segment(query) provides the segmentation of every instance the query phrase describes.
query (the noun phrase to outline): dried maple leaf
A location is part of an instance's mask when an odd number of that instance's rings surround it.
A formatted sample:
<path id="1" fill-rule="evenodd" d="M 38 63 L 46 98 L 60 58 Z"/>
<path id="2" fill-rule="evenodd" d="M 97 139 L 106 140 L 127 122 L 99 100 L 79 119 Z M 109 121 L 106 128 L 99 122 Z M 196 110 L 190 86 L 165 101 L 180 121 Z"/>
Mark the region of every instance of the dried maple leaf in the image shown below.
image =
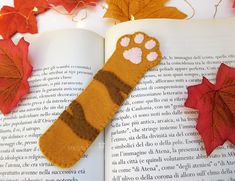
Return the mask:
<path id="1" fill-rule="evenodd" d="M 229 67 L 222 63 L 219 69 L 216 80 L 216 84 L 214 85 L 204 78 L 201 84 L 193 86 L 188 87 L 188 98 L 186 101 L 185 106 L 199 110 L 199 115 L 197 124 L 196 128 L 201 136 L 204 142 L 207 154 L 210 155 L 215 148 L 221 145 L 223 145 L 226 140 L 229 140 L 231 143 L 235 144 L 235 89 L 235 69 Z"/>
<path id="2" fill-rule="evenodd" d="M 0 40 L 0 109 L 3 114 L 8 114 L 15 107 L 16 107 L 21 98 L 27 94 L 29 90 L 29 85 L 27 79 L 31 75 L 32 71 L 32 67 L 28 60 L 28 48 L 29 44 L 22 38 L 16 46 L 11 40 Z"/>
<path id="3" fill-rule="evenodd" d="M 36 15 L 37 15 L 45 11 L 49 8 L 49 6 L 46 0 L 15 0 L 14 3 L 15 7 L 3 6 L 1 10 L 0 11 L 0 35 L 2 35 L 5 39 L 9 38 L 13 35 L 18 32 L 20 33 L 24 33 L 28 32 L 33 34 L 38 32 L 37 26 Z"/>
<path id="4" fill-rule="evenodd" d="M 187 15 L 179 11 L 177 8 L 173 7 L 166 7 L 165 4 L 168 0 L 107 0 L 107 2 L 109 6 L 107 11 L 104 17 L 112 18 L 120 20 L 121 22 L 126 21 L 128 21 L 134 19 L 157 18 L 166 18 L 179 19 L 183 19 L 187 17 Z"/>
<path id="5" fill-rule="evenodd" d="M 71 12 L 78 7 L 82 7 L 88 5 L 95 6 L 98 1 L 99 0 L 48 0 L 49 3 L 54 5 L 57 6 L 63 6 L 69 13 Z"/>

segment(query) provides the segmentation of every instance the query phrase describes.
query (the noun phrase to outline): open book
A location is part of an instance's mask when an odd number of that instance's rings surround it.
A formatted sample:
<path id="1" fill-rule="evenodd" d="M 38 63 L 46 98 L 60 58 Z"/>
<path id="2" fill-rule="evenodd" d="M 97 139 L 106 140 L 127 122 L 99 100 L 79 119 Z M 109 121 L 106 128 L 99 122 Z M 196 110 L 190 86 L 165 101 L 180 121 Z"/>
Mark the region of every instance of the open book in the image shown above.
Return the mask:
<path id="1" fill-rule="evenodd" d="M 207 159 L 203 142 L 195 129 L 197 112 L 183 107 L 187 94 L 186 86 L 200 83 L 203 75 L 214 81 L 217 69 L 222 62 L 235 67 L 235 18 L 230 19 L 193 21 L 159 20 L 142 20 L 124 23 L 113 27 L 104 38 L 92 32 L 76 29 L 51 32 L 28 38 L 31 43 L 30 48 L 30 55 L 34 69 L 33 75 L 30 79 L 31 92 L 9 116 L 0 116 L 0 180 L 41 181 L 41 180 L 54 181 L 120 181 L 143 180 L 233 180 L 235 176 L 235 147 L 228 142 L 216 150 Z M 63 170 L 54 166 L 44 158 L 38 147 L 38 139 L 76 96 L 86 87 L 94 75 L 105 63 L 115 50 L 116 42 L 122 35 L 130 34 L 140 31 L 157 38 L 160 42 L 163 59 L 160 65 L 147 73 L 118 112 L 109 127 L 99 136 L 80 161 L 71 169 Z"/>

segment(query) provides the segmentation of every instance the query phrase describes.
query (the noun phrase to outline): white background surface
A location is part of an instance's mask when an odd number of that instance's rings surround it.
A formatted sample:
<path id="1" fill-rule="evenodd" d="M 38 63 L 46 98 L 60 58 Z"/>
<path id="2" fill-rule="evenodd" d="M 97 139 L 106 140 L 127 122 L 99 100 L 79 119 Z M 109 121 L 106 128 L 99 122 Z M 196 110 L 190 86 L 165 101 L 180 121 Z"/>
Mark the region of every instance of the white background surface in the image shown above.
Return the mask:
<path id="1" fill-rule="evenodd" d="M 72 21 L 72 16 L 68 16 L 60 14 L 54 10 L 50 10 L 47 12 L 38 16 L 38 23 L 39 33 L 54 30 L 60 29 L 75 28 L 81 28 L 88 29 L 94 31 L 103 36 L 108 29 L 115 24 L 115 21 L 108 19 L 104 19 L 103 16 L 106 10 L 103 7 L 105 3 L 105 0 L 101 0 L 98 4 L 96 8 L 93 7 L 89 8 L 84 9 L 86 10 L 81 10 L 75 18 L 77 22 Z M 215 11 L 215 6 L 220 0 L 188 0 L 189 3 L 194 7 L 195 11 L 195 15 L 192 19 L 212 19 Z M 230 17 L 235 15 L 235 9 L 232 8 L 233 0 L 223 0 L 218 8 L 217 18 L 226 17 Z M 193 12 L 192 8 L 183 0 L 169 0 L 168 6 L 175 6 L 184 12 L 190 17 Z M 13 0 L 0 0 L 0 7 L 6 5 L 13 6 Z M 81 20 L 85 15 L 87 11 L 87 18 L 81 22 L 80 18 Z M 20 34 L 16 36 L 21 36 Z"/>

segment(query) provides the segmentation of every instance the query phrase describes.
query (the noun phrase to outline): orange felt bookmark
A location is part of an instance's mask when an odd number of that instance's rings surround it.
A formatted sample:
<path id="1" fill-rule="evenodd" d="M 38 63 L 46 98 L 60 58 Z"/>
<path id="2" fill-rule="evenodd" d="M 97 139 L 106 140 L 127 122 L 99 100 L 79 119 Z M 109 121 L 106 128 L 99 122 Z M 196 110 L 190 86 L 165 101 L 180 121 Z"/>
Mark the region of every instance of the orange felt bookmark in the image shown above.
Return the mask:
<path id="1" fill-rule="evenodd" d="M 67 168 L 73 166 L 83 155 L 102 130 L 106 127 L 125 100 L 146 72 L 160 63 L 162 56 L 159 48 L 159 44 L 158 40 L 141 32 L 130 35 L 125 35 L 120 38 L 117 43 L 116 50 L 104 66 L 94 77 L 92 81 L 88 86 L 68 107 L 53 124 L 40 138 L 40 149 L 49 161 L 62 168 Z"/>

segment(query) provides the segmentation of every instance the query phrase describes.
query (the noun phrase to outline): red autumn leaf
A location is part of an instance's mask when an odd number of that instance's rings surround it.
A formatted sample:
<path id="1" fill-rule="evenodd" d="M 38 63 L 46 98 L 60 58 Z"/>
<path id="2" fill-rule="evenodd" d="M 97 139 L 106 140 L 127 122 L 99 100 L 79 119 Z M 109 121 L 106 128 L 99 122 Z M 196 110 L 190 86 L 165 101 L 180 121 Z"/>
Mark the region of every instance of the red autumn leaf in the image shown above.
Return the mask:
<path id="1" fill-rule="evenodd" d="M 14 8 L 8 6 L 4 6 L 1 10 L 0 13 L 2 14 L 0 17 L 0 34 L 4 37 L 2 38 L 6 39 L 10 38 L 13 35 L 18 32 L 20 33 L 24 33 L 28 32 L 33 34 L 38 32 L 36 18 L 33 14 L 28 17 L 22 14 Z"/>
<path id="2" fill-rule="evenodd" d="M 13 108 L 16 107 L 21 98 L 26 95 L 29 91 L 29 85 L 27 79 L 31 75 L 32 71 L 32 67 L 28 60 L 28 48 L 29 44 L 22 38 L 16 46 L 11 40 L 0 40 L 0 109 L 3 114 L 9 114 Z"/>
<path id="3" fill-rule="evenodd" d="M 49 5 L 47 1 L 48 0 L 14 0 L 14 7 L 21 12 L 25 12 L 26 14 L 24 15 L 28 15 L 28 13 L 33 12 L 33 14 L 37 15 L 42 13 L 48 10 L 49 9 Z"/>
<path id="4" fill-rule="evenodd" d="M 216 83 L 215 85 L 211 83 L 204 77 L 201 84 L 188 87 L 188 98 L 185 103 L 186 107 L 197 109 L 199 112 L 198 120 L 196 128 L 201 136 L 204 142 L 207 154 L 210 155 L 217 146 L 223 145 L 226 140 L 228 140 L 233 144 L 235 144 L 235 68 L 231 68 L 225 65 L 226 64 L 221 64 L 217 74 Z"/>
<path id="5" fill-rule="evenodd" d="M 63 6 L 69 13 L 71 12 L 78 7 L 81 7 L 89 5 L 91 6 L 95 6 L 98 1 L 99 0 L 48 0 L 49 3 L 54 5 L 57 6 Z"/>
<path id="6" fill-rule="evenodd" d="M 33 34 L 38 32 L 37 26 L 36 15 L 37 15 L 45 11 L 49 8 L 49 6 L 46 0 L 16 0 L 14 1 L 15 7 L 3 6 L 1 10 L 0 11 L 0 35 L 2 35 L 5 39 L 9 38 L 13 35 L 18 32 L 20 33 L 24 33 L 28 32 Z"/>

